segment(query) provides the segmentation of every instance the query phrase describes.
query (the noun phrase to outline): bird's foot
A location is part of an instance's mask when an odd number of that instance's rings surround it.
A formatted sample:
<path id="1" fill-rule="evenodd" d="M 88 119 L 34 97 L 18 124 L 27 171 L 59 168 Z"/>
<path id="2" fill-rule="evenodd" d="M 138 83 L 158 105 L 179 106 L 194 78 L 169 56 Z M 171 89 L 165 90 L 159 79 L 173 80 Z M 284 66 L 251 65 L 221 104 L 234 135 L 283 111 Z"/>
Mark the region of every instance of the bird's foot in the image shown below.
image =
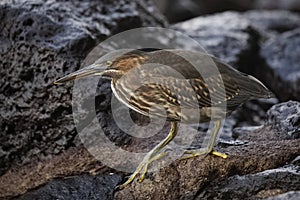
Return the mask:
<path id="1" fill-rule="evenodd" d="M 134 172 L 128 179 L 126 182 L 121 185 L 117 186 L 117 189 L 121 189 L 120 190 L 124 188 L 128 185 L 140 174 L 139 181 L 140 182 L 142 182 L 143 181 L 148 170 L 149 164 L 150 164 L 154 161 L 157 160 L 166 155 L 166 152 L 162 152 L 155 155 L 152 154 L 146 155 L 142 162 L 139 165 Z"/>
<path id="2" fill-rule="evenodd" d="M 228 156 L 226 154 L 222 153 L 212 150 L 213 151 L 201 150 L 186 150 L 183 154 L 188 156 L 184 156 L 180 158 L 180 160 L 187 159 L 203 155 L 209 154 L 209 153 L 220 157 L 224 159 L 226 159 Z"/>
<path id="3" fill-rule="evenodd" d="M 216 156 L 218 156 L 224 159 L 226 159 L 228 156 L 224 153 L 219 152 L 215 151 L 213 151 L 210 153 Z"/>
<path id="4" fill-rule="evenodd" d="M 149 164 L 158 159 L 159 159 L 167 154 L 164 148 L 176 135 L 178 129 L 178 125 L 177 122 L 171 122 L 171 128 L 167 137 L 154 147 L 144 158 L 135 171 L 129 178 L 126 182 L 119 186 L 117 186 L 117 189 L 122 189 L 132 182 L 138 175 L 139 173 L 140 175 L 139 182 L 141 182 L 143 181 L 148 170 L 148 168 Z"/>

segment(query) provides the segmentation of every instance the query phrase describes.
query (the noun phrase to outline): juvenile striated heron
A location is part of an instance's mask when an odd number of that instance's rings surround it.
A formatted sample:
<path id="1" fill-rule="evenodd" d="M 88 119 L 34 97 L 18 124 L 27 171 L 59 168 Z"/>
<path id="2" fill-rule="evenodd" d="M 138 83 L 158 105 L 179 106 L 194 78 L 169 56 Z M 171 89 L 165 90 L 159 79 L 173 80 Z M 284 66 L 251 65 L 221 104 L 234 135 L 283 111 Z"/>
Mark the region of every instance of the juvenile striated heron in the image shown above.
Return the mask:
<path id="1" fill-rule="evenodd" d="M 164 155 L 165 155 L 164 148 L 176 135 L 178 127 L 178 122 L 183 121 L 186 123 L 199 123 L 213 121 L 214 126 L 207 150 L 188 150 L 183 153 L 187 154 L 186 158 L 212 153 L 212 154 L 226 158 L 225 154 L 213 151 L 215 141 L 221 126 L 221 120 L 227 116 L 245 101 L 253 97 L 260 98 L 270 98 L 272 94 L 260 81 L 249 75 L 240 72 L 216 58 L 210 55 L 196 52 L 181 50 L 160 50 L 149 52 L 135 50 L 122 55 L 116 58 L 102 62 L 96 62 L 89 66 L 68 75 L 56 81 L 55 84 L 61 84 L 68 81 L 92 75 L 110 78 L 112 90 L 115 96 L 123 103 L 130 108 L 144 115 L 149 115 L 149 112 L 159 117 L 166 117 L 171 123 L 171 128 L 167 137 L 152 149 L 144 158 L 135 171 L 126 182 L 118 187 L 121 189 L 133 181 L 139 173 L 141 182 L 144 178 L 149 164 Z M 164 113 L 157 110 L 150 110 L 155 105 L 160 105 L 164 109 Z M 140 78 L 147 78 L 151 80 L 140 87 Z M 194 58 L 193 63 L 189 62 L 187 58 L 178 55 L 187 55 L 188 58 Z M 152 63 L 151 67 L 146 70 L 142 66 Z M 168 66 L 171 70 L 167 70 L 160 65 Z M 196 107 L 199 112 L 197 116 L 194 113 Z M 189 112 L 181 112 L 184 109 Z M 214 67 L 217 71 L 212 70 Z"/>

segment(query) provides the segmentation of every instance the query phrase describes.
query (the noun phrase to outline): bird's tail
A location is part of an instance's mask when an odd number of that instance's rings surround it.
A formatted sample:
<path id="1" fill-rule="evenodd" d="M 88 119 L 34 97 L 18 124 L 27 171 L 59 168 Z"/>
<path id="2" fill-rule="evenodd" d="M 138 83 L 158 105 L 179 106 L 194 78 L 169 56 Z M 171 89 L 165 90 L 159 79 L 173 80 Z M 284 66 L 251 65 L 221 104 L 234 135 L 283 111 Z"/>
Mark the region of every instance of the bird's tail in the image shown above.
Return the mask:
<path id="1" fill-rule="evenodd" d="M 270 98 L 274 97 L 274 95 L 264 84 L 254 77 L 253 76 L 244 74 L 245 78 L 240 80 L 239 84 L 242 90 L 246 92 L 249 95 L 253 97 L 262 98 Z"/>

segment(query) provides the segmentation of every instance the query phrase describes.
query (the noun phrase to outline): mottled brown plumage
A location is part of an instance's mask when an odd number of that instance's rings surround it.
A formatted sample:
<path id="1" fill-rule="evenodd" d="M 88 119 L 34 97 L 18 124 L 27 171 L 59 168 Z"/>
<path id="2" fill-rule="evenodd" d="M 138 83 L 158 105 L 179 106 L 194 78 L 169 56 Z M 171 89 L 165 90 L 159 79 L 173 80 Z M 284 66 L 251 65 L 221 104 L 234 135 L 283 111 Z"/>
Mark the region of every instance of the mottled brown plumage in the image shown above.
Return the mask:
<path id="1" fill-rule="evenodd" d="M 175 137 L 177 128 L 177 122 L 192 123 L 197 123 L 206 122 L 211 120 L 216 121 L 215 129 L 208 149 L 206 153 L 211 152 L 220 126 L 220 120 L 227 116 L 241 104 L 252 97 L 259 98 L 267 98 L 271 97 L 271 93 L 263 84 L 253 77 L 245 74 L 238 71 L 214 57 L 210 55 L 197 52 L 181 50 L 158 50 L 153 52 L 133 51 L 127 53 L 107 62 L 97 63 L 66 76 L 55 83 L 59 84 L 80 77 L 91 75 L 96 75 L 111 78 L 111 86 L 114 94 L 120 101 L 130 108 L 144 115 L 152 114 L 157 117 L 165 117 L 172 122 L 172 129 L 167 138 L 154 148 L 145 158 L 136 171 L 122 187 L 126 186 L 129 183 L 143 170 L 141 177 L 143 180 L 148 165 L 159 155 L 165 145 Z M 204 154 L 196 151 L 188 154 L 193 156 Z M 215 154 L 225 157 L 226 156 L 215 152 Z"/>

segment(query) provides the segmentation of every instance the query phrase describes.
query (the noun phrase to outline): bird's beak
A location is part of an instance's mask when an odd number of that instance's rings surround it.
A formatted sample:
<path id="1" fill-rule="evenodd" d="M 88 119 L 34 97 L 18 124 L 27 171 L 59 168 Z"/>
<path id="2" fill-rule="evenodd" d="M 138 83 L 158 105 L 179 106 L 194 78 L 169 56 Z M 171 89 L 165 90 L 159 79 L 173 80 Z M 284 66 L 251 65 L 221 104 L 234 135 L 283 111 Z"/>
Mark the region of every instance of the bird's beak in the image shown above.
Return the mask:
<path id="1" fill-rule="evenodd" d="M 81 78 L 93 75 L 97 75 L 101 76 L 103 73 L 107 68 L 106 66 L 103 66 L 103 64 L 93 64 L 91 65 L 86 67 L 70 74 L 65 76 L 64 77 L 59 79 L 54 82 L 54 84 L 62 84 L 69 81 L 79 78 Z"/>

